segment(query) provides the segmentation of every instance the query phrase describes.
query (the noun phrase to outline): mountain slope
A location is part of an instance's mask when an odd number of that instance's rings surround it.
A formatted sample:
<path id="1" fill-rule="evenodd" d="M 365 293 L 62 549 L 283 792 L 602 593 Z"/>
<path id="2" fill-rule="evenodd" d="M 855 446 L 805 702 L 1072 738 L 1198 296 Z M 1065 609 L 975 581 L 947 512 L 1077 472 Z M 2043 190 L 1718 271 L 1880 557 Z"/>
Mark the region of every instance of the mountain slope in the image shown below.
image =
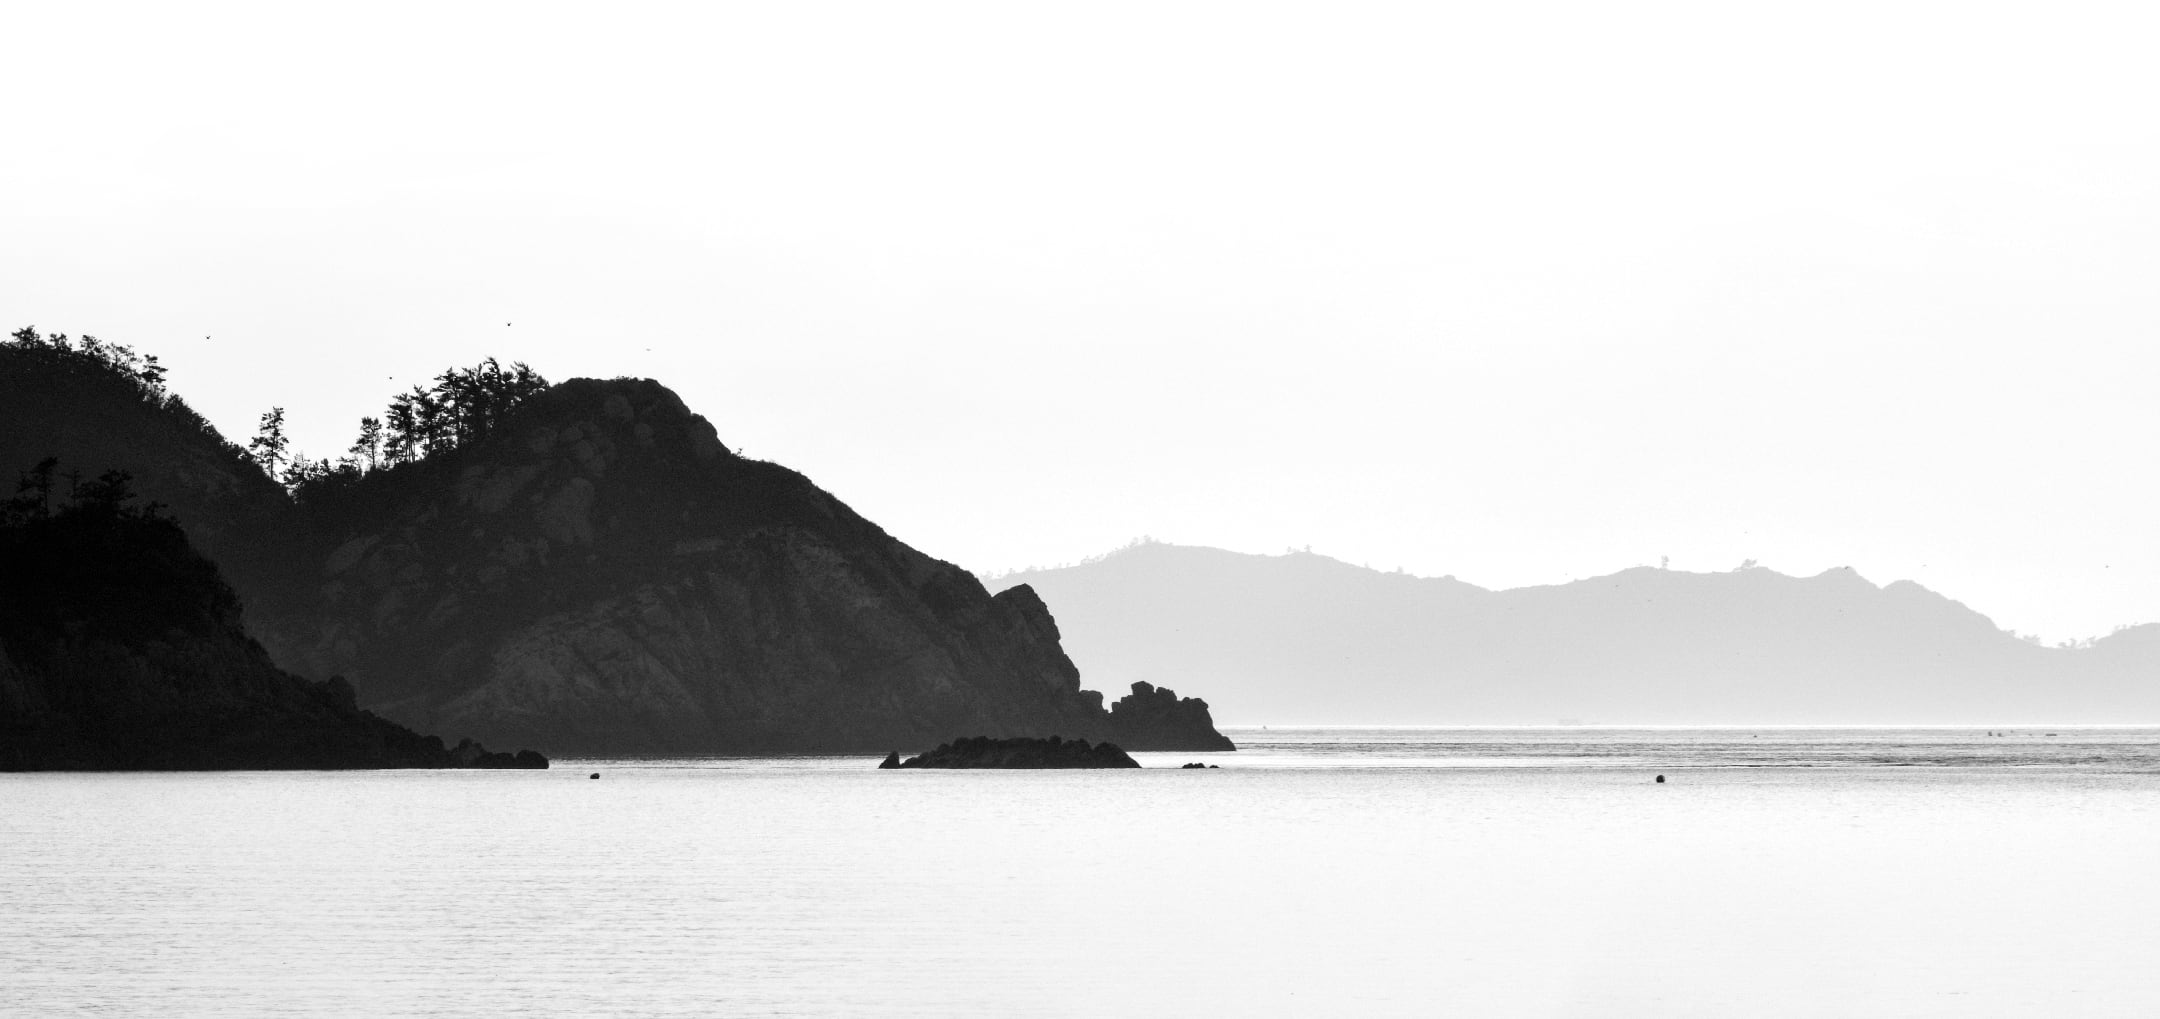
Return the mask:
<path id="1" fill-rule="evenodd" d="M 1085 565 L 1013 575 L 997 582 L 1029 584 L 1057 611 L 1075 660 L 1106 682 L 1144 681 L 1206 687 L 1223 716 L 1244 723 L 1552 724 L 1563 719 L 1620 724 L 1842 724 L 2160 721 L 2160 642 L 2128 631 L 2085 651 L 2040 648 L 2005 634 L 1976 612 L 1907 581 L 1879 587 L 1846 568 L 1800 579 L 1761 569 L 1703 575 L 1643 568 L 1557 586 L 1491 592 L 1453 580 L 1379 573 L 1310 554 L 1252 556 L 1199 547 L 1141 545 Z"/>
<path id="2" fill-rule="evenodd" d="M 102 359 L 71 348 L 24 343 L 0 344 L 0 480 L 7 481 L 47 457 L 57 457 L 63 470 L 91 475 L 114 469 L 131 475 L 134 491 L 157 502 L 185 530 L 192 545 L 217 564 L 225 579 L 244 592 L 282 582 L 294 557 L 292 507 L 283 490 L 180 399 Z"/>

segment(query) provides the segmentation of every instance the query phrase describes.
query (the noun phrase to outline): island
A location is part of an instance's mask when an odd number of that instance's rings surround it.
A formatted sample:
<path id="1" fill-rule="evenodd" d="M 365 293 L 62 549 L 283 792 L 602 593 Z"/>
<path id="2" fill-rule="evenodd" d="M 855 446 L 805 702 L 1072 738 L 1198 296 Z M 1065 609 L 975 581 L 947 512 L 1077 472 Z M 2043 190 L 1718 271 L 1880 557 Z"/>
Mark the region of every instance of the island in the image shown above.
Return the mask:
<path id="1" fill-rule="evenodd" d="M 335 460 L 301 452 L 292 435 L 309 412 L 271 402 L 252 437 L 229 440 L 166 386 L 165 366 L 122 345 L 22 328 L 0 346 L 0 472 L 58 460 L 59 471 L 28 480 L 54 501 L 69 497 L 72 472 L 123 471 L 131 491 L 169 518 L 232 588 L 236 648 L 259 643 L 264 663 L 392 724 L 503 748 L 533 746 L 562 757 L 869 755 L 894 747 L 925 748 L 960 734 L 1079 737 L 1144 751 L 1231 751 L 1203 700 L 1152 687 L 1114 698 L 1083 686 L 1048 604 L 1025 586 L 990 594 L 969 571 L 913 548 L 796 471 L 731 449 L 712 423 L 655 379 L 548 380 L 521 362 L 492 359 L 445 370 L 362 418 L 351 445 Z M 46 678 L 0 678 L 0 689 L 76 690 L 74 680 L 46 675 L 56 627 L 9 644 L 15 663 Z M 76 713 L 38 693 L 29 740 L 74 740 Z M 102 681 L 130 673 L 119 659 L 67 659 Z M 146 573 L 126 582 L 145 598 L 167 588 Z M 162 630 L 140 631 L 146 656 L 164 655 Z M 45 572 L 78 568 L 48 556 Z M 210 670 L 231 679 L 239 664 Z"/>
<path id="2" fill-rule="evenodd" d="M 880 765 L 880 769 L 931 768 L 938 769 L 1026 769 L 1137 768 L 1142 766 L 1121 748 L 1107 741 L 1093 744 L 1084 739 L 1068 740 L 1055 735 L 1044 738 L 1015 737 L 1011 738 L 971 737 L 958 739 L 903 761 L 897 751 L 889 754 Z"/>

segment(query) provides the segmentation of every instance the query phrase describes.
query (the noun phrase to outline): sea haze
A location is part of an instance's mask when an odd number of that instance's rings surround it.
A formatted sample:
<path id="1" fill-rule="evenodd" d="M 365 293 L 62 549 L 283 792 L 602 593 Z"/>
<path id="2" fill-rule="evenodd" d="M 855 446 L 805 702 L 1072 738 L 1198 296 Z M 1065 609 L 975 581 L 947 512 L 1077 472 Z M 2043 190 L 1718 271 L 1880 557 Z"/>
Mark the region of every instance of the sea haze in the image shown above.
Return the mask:
<path id="1" fill-rule="evenodd" d="M 1142 772 L 876 772 L 871 759 L 795 758 L 561 763 L 552 771 L 0 775 L 0 1002 L 20 1015 L 1017 1015 L 2146 1016 L 2160 999 L 2160 877 L 2160 730 L 1633 730 L 1233 729 L 1237 754 L 1147 754 Z M 1165 768 L 1204 759 L 1220 771 Z"/>

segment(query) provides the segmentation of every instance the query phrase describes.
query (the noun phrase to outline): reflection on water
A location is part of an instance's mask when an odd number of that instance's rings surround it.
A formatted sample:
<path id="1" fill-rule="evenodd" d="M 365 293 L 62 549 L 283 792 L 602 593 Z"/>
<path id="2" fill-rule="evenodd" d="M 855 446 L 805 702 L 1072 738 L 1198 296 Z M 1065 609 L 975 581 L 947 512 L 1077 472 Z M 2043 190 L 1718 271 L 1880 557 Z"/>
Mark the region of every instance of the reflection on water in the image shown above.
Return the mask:
<path id="1" fill-rule="evenodd" d="M 1252 767 L 1534 767 L 1637 768 L 1768 767 L 1998 767 L 2160 771 L 2160 727 L 2091 727 L 2006 729 L 1793 727 L 1744 729 L 1560 727 L 1552 728 L 1336 728 L 1237 728 L 1224 730 L 1241 749 L 1237 754 L 1206 755 L 1211 763 Z"/>
<path id="2" fill-rule="evenodd" d="M 1174 767 L 1186 762 L 1204 762 L 1228 769 L 1522 768 L 1615 768 L 1638 769 L 1859 767 L 2047 768 L 2089 771 L 2160 771 L 2160 727 L 2085 727 L 2015 729 L 1790 727 L 1742 729 L 1666 728 L 1225 727 L 1221 730 L 1239 746 L 1236 752 L 1139 752 L 1132 755 L 1146 767 Z M 793 757 L 564 762 L 565 768 L 621 767 L 739 771 L 855 771 L 864 767 L 863 757 Z M 929 748 L 894 748 L 908 754 Z"/>
<path id="3" fill-rule="evenodd" d="M 1059 773 L 875 772 L 873 758 L 569 763 L 545 773 L 0 775 L 0 1013 L 27 1015 L 808 1015 L 2149 1016 L 2159 1004 L 2160 785 L 2152 730 L 2045 730 L 1998 737 L 1961 730 L 1266 730 L 1235 731 L 1239 753 L 1141 755 L 1151 767 L 1206 758 L 1222 770 Z"/>

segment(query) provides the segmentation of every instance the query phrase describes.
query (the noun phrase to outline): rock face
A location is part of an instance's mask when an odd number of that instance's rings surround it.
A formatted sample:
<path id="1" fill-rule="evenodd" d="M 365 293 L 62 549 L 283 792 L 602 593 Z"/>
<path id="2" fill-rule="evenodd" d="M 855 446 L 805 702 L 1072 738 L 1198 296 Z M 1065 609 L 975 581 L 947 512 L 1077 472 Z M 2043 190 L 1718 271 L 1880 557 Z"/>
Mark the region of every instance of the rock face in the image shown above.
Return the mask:
<path id="1" fill-rule="evenodd" d="M 1107 742 L 1092 744 L 1085 740 L 1067 740 L 1052 736 L 1040 739 L 1024 738 L 995 739 L 984 737 L 962 738 L 907 760 L 893 763 L 894 754 L 879 768 L 1003 769 L 1140 768 L 1139 764 L 1117 745 Z"/>
<path id="2" fill-rule="evenodd" d="M 876 752 L 895 745 L 928 745 L 964 732 L 1113 739 L 1143 749 L 1219 749 L 1225 744 L 1198 701 L 1183 710 L 1184 729 L 1143 713 L 1105 711 L 1102 694 L 1082 689 L 1047 606 L 1024 586 L 991 596 L 972 574 L 902 544 L 794 471 L 737 456 L 669 390 L 650 380 L 571 380 L 524 399 L 483 437 L 294 501 L 183 405 L 51 353 L 0 346 L 0 462 L 18 470 L 52 454 L 90 470 L 130 469 L 143 496 L 164 503 L 229 576 L 246 608 L 246 628 L 280 666 L 318 681 L 345 676 L 364 706 L 424 731 L 469 734 L 492 745 L 536 745 L 561 756 Z"/>
<path id="3" fill-rule="evenodd" d="M 348 675 L 366 702 L 411 725 L 577 755 L 625 755 L 861 752 L 965 732 L 1128 738 L 1124 722 L 1081 686 L 1046 606 L 1026 587 L 991 597 L 971 574 L 908 548 L 790 469 L 737 456 L 671 392 L 652 381 L 569 381 L 534 397 L 487 440 L 366 478 L 333 507 L 301 507 L 325 543 L 311 590 L 296 593 L 264 634 L 276 655 L 307 675 Z M 1225 746 L 1199 705 L 1178 716 L 1188 728 L 1143 711 L 1129 738 L 1142 747 L 1213 749 Z"/>
<path id="4" fill-rule="evenodd" d="M 503 752 L 490 752 L 473 740 L 466 738 L 448 752 L 457 767 L 481 769 L 546 769 L 550 765 L 545 757 L 532 750 L 522 750 L 514 754 Z"/>
<path id="5" fill-rule="evenodd" d="M 1206 701 L 1195 698 L 1180 698 L 1169 688 L 1157 688 L 1143 680 L 1132 684 L 1130 693 L 1113 704 L 1111 714 L 1115 728 L 1138 747 L 1147 748 L 1179 741 L 1181 735 L 1200 731 L 1215 732 Z M 1174 748 L 1192 750 L 1235 750 L 1233 742 L 1218 733 L 1211 746 L 1189 741 Z"/>
<path id="6" fill-rule="evenodd" d="M 152 770 L 548 766 L 536 753 L 492 754 L 470 743 L 451 753 L 441 743 L 359 709 L 344 682 L 312 683 L 280 671 L 242 630 L 238 603 L 212 564 L 193 551 L 179 527 L 168 519 L 110 505 L 68 508 L 57 513 L 13 514 L 0 529 L 0 770 Z"/>

